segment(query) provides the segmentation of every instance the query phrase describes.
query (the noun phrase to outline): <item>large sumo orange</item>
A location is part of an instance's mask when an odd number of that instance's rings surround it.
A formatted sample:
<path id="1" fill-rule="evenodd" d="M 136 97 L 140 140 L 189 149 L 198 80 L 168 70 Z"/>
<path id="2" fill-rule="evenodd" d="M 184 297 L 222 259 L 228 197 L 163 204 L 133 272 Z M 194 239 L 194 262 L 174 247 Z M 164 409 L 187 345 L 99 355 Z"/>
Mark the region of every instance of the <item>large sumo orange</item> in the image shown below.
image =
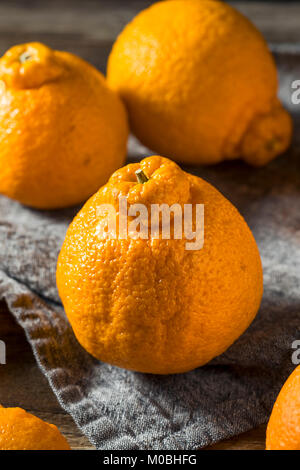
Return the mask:
<path id="1" fill-rule="evenodd" d="M 40 43 L 30 43 L 16 46 L 8 50 L 0 60 L 0 192 L 27 205 L 44 209 L 58 208 L 72 205 L 85 200 L 106 182 L 111 173 L 124 164 L 128 132 L 127 119 L 124 107 L 115 93 L 109 89 L 102 74 L 89 64 L 75 55 L 65 52 L 53 50 Z"/>
<path id="2" fill-rule="evenodd" d="M 126 26 L 115 42 L 108 63 L 107 75 L 109 83 L 122 97 L 128 109 L 132 130 L 144 145 L 160 154 L 178 161 L 193 164 L 213 164 L 224 160 L 240 158 L 255 166 L 264 165 L 286 150 L 290 143 L 292 126 L 290 117 L 277 98 L 278 87 L 276 66 L 263 37 L 250 21 L 225 2 L 209 0 L 170 0 L 156 3 L 140 13 Z"/>
<path id="3" fill-rule="evenodd" d="M 58 259 L 57 274 L 57 284 L 64 307 L 77 339 L 86 350 L 100 360 L 125 368 L 143 372 L 162 374 L 184 372 L 204 364 L 227 349 L 247 328 L 257 313 L 263 292 L 262 266 L 256 243 L 245 221 L 231 203 L 209 184 L 202 179 L 182 171 L 173 161 L 157 156 L 153 156 L 116 171 L 109 180 L 83 207 L 70 225 Z M 147 239 L 121 238 L 118 230 L 116 239 L 110 236 L 112 232 L 105 233 L 104 214 L 99 210 L 103 204 L 112 204 L 118 212 L 120 194 L 127 199 L 128 208 L 139 202 L 148 207 L 152 204 L 204 204 L 205 218 L 204 248 L 191 251 L 186 249 L 186 240 L 156 238 L 151 236 Z M 145 183 L 137 182 L 136 173 L 140 169 L 147 177 Z"/>

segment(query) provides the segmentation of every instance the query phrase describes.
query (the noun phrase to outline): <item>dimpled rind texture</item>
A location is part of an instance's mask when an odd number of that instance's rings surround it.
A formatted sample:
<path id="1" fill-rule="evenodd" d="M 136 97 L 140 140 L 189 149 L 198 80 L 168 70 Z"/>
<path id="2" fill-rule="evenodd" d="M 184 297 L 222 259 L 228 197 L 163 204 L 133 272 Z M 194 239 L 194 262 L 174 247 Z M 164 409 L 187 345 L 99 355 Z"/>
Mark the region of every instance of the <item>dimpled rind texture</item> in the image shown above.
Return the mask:
<path id="1" fill-rule="evenodd" d="M 244 16 L 224 2 L 200 0 L 171 0 L 157 3 L 140 13 L 126 26 L 117 39 L 110 54 L 107 71 L 108 82 L 120 94 L 127 106 L 132 130 L 142 143 L 158 153 L 184 163 L 213 164 L 226 159 L 243 158 L 250 164 L 259 166 L 265 164 L 288 147 L 291 137 L 292 126 L 290 117 L 277 100 L 277 73 L 273 59 L 261 34 Z M 256 126 L 254 122 L 266 120 L 269 124 Z M 248 130 L 251 137 L 248 143 Z"/>
<path id="2" fill-rule="evenodd" d="M 20 408 L 4 408 L 0 406 L 0 450 L 70 450 L 70 446 L 66 440 L 61 434 L 55 425 L 47 423 Z"/>
<path id="3" fill-rule="evenodd" d="M 298 366 L 286 381 L 275 403 L 268 425 L 267 429 L 266 450 L 300 450 L 300 366 Z"/>
<path id="4" fill-rule="evenodd" d="M 0 192 L 26 205 L 43 209 L 50 209 L 70 206 L 85 200 L 105 183 L 112 172 L 123 165 L 125 160 L 128 132 L 127 118 L 125 108 L 116 94 L 109 89 L 102 74 L 85 61 L 70 53 L 55 51 L 39 43 L 31 43 L 13 47 L 0 59 Z M 26 63 L 20 64 L 19 57 L 28 50 L 32 57 Z"/>
<path id="5" fill-rule="evenodd" d="M 110 179 L 84 206 L 70 225 L 58 259 L 57 274 L 57 285 L 66 313 L 78 340 L 89 353 L 102 361 L 125 368 L 148 373 L 167 374 L 188 371 L 204 364 L 227 349 L 244 331 L 255 317 L 260 305 L 263 289 L 262 267 L 257 245 L 245 221 L 231 203 L 209 184 L 197 177 L 184 172 L 174 162 L 155 155 L 118 170 Z M 128 204 L 137 203 L 150 204 L 155 203 L 204 204 L 205 219 L 204 248 L 197 251 L 185 250 L 186 240 L 142 239 L 99 237 L 99 206 L 109 203 L 117 206 L 119 195 L 127 196 Z M 135 172 L 141 167 L 151 179 L 143 185 L 136 182 Z"/>

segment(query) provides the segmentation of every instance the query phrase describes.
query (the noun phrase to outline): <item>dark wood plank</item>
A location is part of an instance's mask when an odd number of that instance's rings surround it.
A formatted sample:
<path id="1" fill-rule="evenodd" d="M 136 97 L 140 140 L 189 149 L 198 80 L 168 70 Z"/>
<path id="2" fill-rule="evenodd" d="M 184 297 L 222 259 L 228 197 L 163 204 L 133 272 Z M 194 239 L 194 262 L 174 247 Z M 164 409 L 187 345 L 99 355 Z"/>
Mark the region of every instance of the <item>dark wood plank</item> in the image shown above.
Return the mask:
<path id="1" fill-rule="evenodd" d="M 248 17 L 258 28 L 263 34 L 265 38 L 268 42 L 279 43 L 300 43 L 300 30 L 299 26 L 300 10 L 300 5 L 298 1 L 294 3 L 286 1 L 279 2 L 249 1 L 231 1 L 230 3 Z"/>
<path id="2" fill-rule="evenodd" d="M 223 441 L 207 448 L 207 450 L 265 450 L 265 443 L 266 427 L 267 426 L 263 425 L 258 428 L 242 434 L 231 439 Z"/>

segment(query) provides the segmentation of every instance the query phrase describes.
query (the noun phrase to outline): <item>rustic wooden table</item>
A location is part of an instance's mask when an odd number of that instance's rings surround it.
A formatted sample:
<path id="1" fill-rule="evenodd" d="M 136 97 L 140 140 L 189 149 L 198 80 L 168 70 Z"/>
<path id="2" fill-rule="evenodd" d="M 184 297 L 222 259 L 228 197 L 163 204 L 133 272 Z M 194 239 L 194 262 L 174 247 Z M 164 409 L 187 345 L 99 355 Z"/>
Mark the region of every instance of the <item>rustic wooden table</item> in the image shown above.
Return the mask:
<path id="1" fill-rule="evenodd" d="M 0 54 L 13 44 L 30 41 L 42 41 L 55 48 L 68 50 L 77 54 L 88 60 L 103 71 L 105 71 L 105 63 L 114 38 L 126 23 L 141 9 L 153 2 L 141 0 L 116 1 L 108 0 L 83 2 L 79 0 L 62 3 L 58 0 L 37 3 L 23 0 L 11 2 L 5 1 L 0 3 Z M 39 370 L 22 330 L 15 322 L 4 304 L 0 304 L 0 337 L 7 344 L 7 365 L 0 365 L 0 402 L 8 406 L 20 406 L 44 419 L 56 424 L 67 437 L 73 449 L 94 449 L 76 427 L 71 417 L 62 410 L 46 380 Z M 300 31 L 299 26 L 300 4 L 282 2 L 273 4 L 261 2 L 230 2 L 247 15 L 258 26 L 269 42 L 276 43 L 285 42 L 300 43 Z M 216 450 L 225 449 L 229 450 L 264 449 L 265 425 L 257 429 L 211 447 Z"/>

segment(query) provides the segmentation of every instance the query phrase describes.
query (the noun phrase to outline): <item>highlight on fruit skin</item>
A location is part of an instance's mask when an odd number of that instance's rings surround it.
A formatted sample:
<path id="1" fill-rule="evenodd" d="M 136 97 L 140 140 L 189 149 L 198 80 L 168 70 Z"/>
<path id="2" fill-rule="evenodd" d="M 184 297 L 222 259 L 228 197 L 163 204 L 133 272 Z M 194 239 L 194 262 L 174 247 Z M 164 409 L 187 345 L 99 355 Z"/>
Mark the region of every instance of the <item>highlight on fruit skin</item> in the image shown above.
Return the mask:
<path id="1" fill-rule="evenodd" d="M 16 200 L 26 205 L 41 209 L 53 209 L 70 206 L 84 201 L 102 185 L 113 171 L 122 166 L 125 160 L 128 134 L 127 115 L 124 106 L 116 93 L 109 88 L 103 75 L 90 64 L 71 53 L 54 50 L 40 43 L 29 43 L 15 46 L 8 50 L 0 60 L 0 98 L 1 102 L 0 125 L 0 193 Z"/>
<path id="2" fill-rule="evenodd" d="M 98 359 L 116 366 L 145 373 L 168 374 L 185 372 L 205 364 L 214 357 L 224 352 L 246 329 L 255 317 L 260 305 L 263 289 L 262 267 L 259 252 L 253 236 L 245 221 L 234 206 L 214 188 L 202 179 L 185 172 L 174 162 L 158 155 L 143 159 L 140 163 L 130 164 L 116 171 L 102 188 L 92 196 L 79 212 L 69 227 L 58 259 L 57 270 L 57 286 L 67 317 L 80 344 L 92 355 Z M 149 208 L 156 204 L 179 205 L 183 207 L 187 204 L 204 204 L 204 248 L 191 251 L 186 250 L 186 238 L 175 239 L 173 230 L 170 239 L 156 238 L 149 229 L 147 237 L 134 239 L 122 235 L 118 230 L 114 237 L 103 222 L 105 217 L 99 209 L 110 204 L 119 216 L 119 196 L 126 197 L 129 212 L 135 203 Z"/>
<path id="3" fill-rule="evenodd" d="M 266 444 L 266 450 L 300 450 L 300 366 L 298 366 L 284 384 L 274 405 L 267 429 Z"/>
<path id="4" fill-rule="evenodd" d="M 213 164 L 226 160 L 241 158 L 251 165 L 258 166 L 265 165 L 288 148 L 291 140 L 292 120 L 277 98 L 278 86 L 276 66 L 264 38 L 251 22 L 226 2 L 206 0 L 170 0 L 156 3 L 138 14 L 123 30 L 114 44 L 108 61 L 107 76 L 108 82 L 122 97 L 127 107 L 132 130 L 143 144 L 154 151 L 183 163 L 194 164 Z"/>
<path id="5" fill-rule="evenodd" d="M 20 408 L 5 408 L 0 405 L 0 451 L 3 450 L 70 450 L 70 446 L 64 436 L 59 431 L 55 425 L 46 422 Z"/>

